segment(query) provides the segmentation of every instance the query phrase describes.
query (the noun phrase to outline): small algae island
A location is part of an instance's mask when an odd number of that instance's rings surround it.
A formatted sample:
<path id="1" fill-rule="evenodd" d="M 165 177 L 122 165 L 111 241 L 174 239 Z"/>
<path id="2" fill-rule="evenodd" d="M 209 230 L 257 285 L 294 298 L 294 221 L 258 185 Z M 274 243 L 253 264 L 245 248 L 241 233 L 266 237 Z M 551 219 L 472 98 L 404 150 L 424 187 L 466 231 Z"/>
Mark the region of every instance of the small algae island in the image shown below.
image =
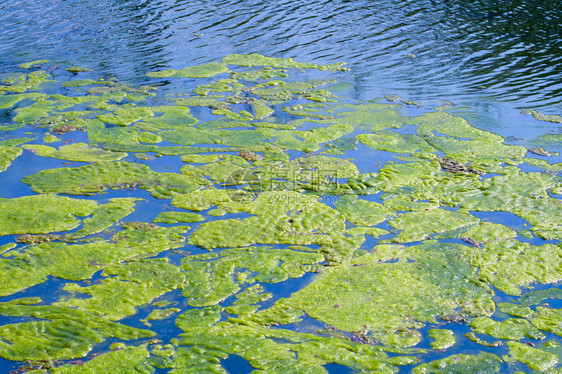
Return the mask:
<path id="1" fill-rule="evenodd" d="M 0 199 L 0 363 L 20 373 L 229 373 L 234 361 L 249 373 L 400 373 L 562 373 L 562 314 L 560 310 L 562 270 L 562 163 L 551 162 L 558 140 L 546 141 L 533 150 L 506 142 L 504 138 L 470 123 L 452 104 L 431 108 L 389 96 L 368 101 L 357 101 L 346 95 L 344 82 L 350 71 L 342 64 L 321 65 L 253 54 L 233 55 L 202 65 L 147 73 L 146 86 L 134 87 L 110 78 L 100 78 L 86 66 L 55 66 L 42 59 L 21 65 L 19 71 L 3 72 L 0 87 L 0 176 L 9 190 Z M 553 120 L 533 111 L 528 121 Z"/>

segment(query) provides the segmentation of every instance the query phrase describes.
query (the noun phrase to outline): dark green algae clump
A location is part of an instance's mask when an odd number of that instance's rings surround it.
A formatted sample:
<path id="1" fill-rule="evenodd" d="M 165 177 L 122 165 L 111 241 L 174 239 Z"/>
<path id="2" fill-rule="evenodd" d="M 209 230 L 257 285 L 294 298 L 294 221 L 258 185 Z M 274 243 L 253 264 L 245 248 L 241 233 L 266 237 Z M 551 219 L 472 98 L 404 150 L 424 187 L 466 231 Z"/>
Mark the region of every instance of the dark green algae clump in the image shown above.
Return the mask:
<path id="1" fill-rule="evenodd" d="M 47 74 L 44 59 L 21 65 L 22 72 L 4 75 L 0 89 L 0 109 L 12 122 L 0 125 L 0 172 L 12 174 L 20 156 L 43 158 L 59 165 L 24 176 L 21 181 L 31 189 L 22 197 L 0 199 L 0 357 L 36 373 L 115 372 L 226 373 L 222 361 L 233 355 L 243 358 L 258 373 L 327 373 L 326 364 L 339 364 L 360 372 L 394 373 L 401 369 L 421 373 L 534 371 L 560 373 L 561 314 L 549 301 L 562 298 L 557 284 L 562 278 L 561 216 L 559 164 L 548 163 L 548 152 L 530 157 L 526 148 L 505 144 L 501 136 L 479 129 L 441 108 L 409 116 L 401 115 L 401 104 L 379 100 L 351 103 L 339 91 L 338 79 L 346 75 L 343 64 L 321 65 L 252 54 L 226 56 L 222 61 L 181 69 L 169 69 L 147 74 L 152 83 L 199 80 L 189 93 L 171 93 L 161 98 L 152 86 L 135 88 L 111 79 L 98 79 L 88 68 L 66 67 Z M 350 156 L 361 149 L 395 157 L 363 173 Z M 524 229 L 482 219 L 482 212 L 516 215 L 526 222 Z M 129 218 L 149 200 L 159 201 L 146 222 Z M 33 287 L 59 280 L 50 295 L 37 294 Z M 172 323 L 182 332 L 174 337 L 159 328 Z M 162 169 L 157 161 L 182 165 L 175 170 Z M 287 285 L 292 292 L 279 295 L 275 284 Z M 467 326 L 465 337 L 458 333 L 455 324 Z"/>

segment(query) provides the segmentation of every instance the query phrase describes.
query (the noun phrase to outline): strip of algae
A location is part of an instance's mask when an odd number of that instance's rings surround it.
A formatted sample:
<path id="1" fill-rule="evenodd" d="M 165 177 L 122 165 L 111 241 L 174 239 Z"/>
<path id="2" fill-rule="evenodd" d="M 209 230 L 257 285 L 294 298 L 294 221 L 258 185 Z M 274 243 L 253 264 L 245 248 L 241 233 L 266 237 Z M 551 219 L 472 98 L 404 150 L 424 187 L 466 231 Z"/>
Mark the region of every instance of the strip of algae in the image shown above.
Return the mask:
<path id="1" fill-rule="evenodd" d="M 73 168 L 50 169 L 41 171 L 35 174 L 24 177 L 22 181 L 30 185 L 35 192 L 42 193 L 63 193 L 75 195 L 89 195 L 101 192 L 107 189 L 133 189 L 137 188 L 148 190 L 154 196 L 160 198 L 169 198 L 173 192 L 188 192 L 198 190 L 202 184 L 206 184 L 204 180 L 189 178 L 180 174 L 168 173 L 158 173 L 151 170 L 148 166 L 121 161 L 119 162 L 98 162 L 94 164 Z"/>
<path id="2" fill-rule="evenodd" d="M 22 151 L 21 149 L 16 147 L 10 146 L 0 145 L 0 172 L 5 171 L 18 156 L 21 155 Z"/>
<path id="3" fill-rule="evenodd" d="M 127 156 L 126 153 L 113 152 L 104 150 L 99 148 L 91 147 L 87 144 L 83 143 L 75 143 L 61 146 L 58 150 L 55 148 L 38 144 L 26 144 L 22 145 L 22 148 L 32 151 L 40 156 L 72 161 L 90 162 L 105 161 L 117 161 Z"/>

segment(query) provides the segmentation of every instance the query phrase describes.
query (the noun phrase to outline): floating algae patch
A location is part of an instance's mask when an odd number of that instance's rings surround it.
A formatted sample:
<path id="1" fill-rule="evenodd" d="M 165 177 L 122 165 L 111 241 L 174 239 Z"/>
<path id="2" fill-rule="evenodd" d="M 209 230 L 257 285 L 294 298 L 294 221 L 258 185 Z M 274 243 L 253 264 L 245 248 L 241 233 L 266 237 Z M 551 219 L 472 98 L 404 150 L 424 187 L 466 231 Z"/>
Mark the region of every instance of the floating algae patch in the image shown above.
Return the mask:
<path id="1" fill-rule="evenodd" d="M 112 198 L 109 203 L 99 205 L 96 209 L 92 211 L 91 216 L 82 221 L 82 228 L 72 233 L 66 234 L 61 238 L 64 240 L 69 240 L 78 239 L 90 235 L 98 233 L 114 224 L 119 220 L 125 217 L 134 211 L 135 203 L 143 199 L 133 198 Z"/>
<path id="2" fill-rule="evenodd" d="M 432 209 L 434 210 L 406 213 L 399 216 L 394 220 L 390 221 L 389 225 L 402 231 L 391 241 L 402 243 L 422 240 L 428 237 L 428 235 L 435 233 L 440 233 L 456 229 L 461 227 L 475 224 L 479 221 L 476 217 L 466 214 L 439 209 Z"/>
<path id="3" fill-rule="evenodd" d="M 144 319 L 140 320 L 141 323 L 142 321 L 145 325 L 150 327 L 150 322 L 147 321 L 161 320 L 165 319 L 178 312 L 182 310 L 178 308 L 168 308 L 166 309 L 156 309 L 150 312 L 148 316 Z"/>
<path id="4" fill-rule="evenodd" d="M 154 113 L 151 108 L 145 107 L 128 107 L 126 108 L 120 108 L 116 110 L 111 114 L 105 114 L 97 116 L 100 121 L 111 124 L 122 126 L 126 126 L 130 124 L 139 120 L 148 118 L 153 117 Z"/>
<path id="5" fill-rule="evenodd" d="M 200 78 L 204 78 L 213 76 L 228 71 L 228 68 L 224 64 L 220 63 L 210 63 L 204 65 L 194 66 L 179 70 L 170 69 L 161 71 L 147 73 L 146 75 L 149 77 L 161 78 L 178 77 Z"/>
<path id="6" fill-rule="evenodd" d="M 562 336 L 562 311 L 559 309 L 553 309 L 541 306 L 537 306 L 536 311 L 537 313 L 530 320 L 533 325 L 541 330 L 553 333 L 559 336 Z"/>
<path id="7" fill-rule="evenodd" d="M 233 54 L 226 56 L 222 59 L 223 63 L 230 65 L 236 65 L 248 67 L 255 66 L 261 66 L 275 68 L 290 68 L 305 69 L 307 68 L 323 70 L 338 70 L 343 71 L 349 69 L 342 67 L 343 63 L 339 63 L 328 65 L 319 65 L 311 63 L 299 63 L 290 58 L 279 58 L 263 56 L 256 53 L 245 55 Z"/>
<path id="8" fill-rule="evenodd" d="M 446 358 L 434 361 L 417 366 L 411 372 L 415 374 L 436 373 L 474 373 L 487 374 L 500 373 L 500 367 L 501 359 L 497 356 L 491 353 L 486 352 L 482 352 L 476 355 L 462 354 L 453 355 Z"/>
<path id="9" fill-rule="evenodd" d="M 562 116 L 558 115 L 550 115 L 541 113 L 535 110 L 522 110 L 521 113 L 524 114 L 528 114 L 533 116 L 536 120 L 549 122 L 558 123 L 562 123 Z"/>
<path id="10" fill-rule="evenodd" d="M 149 231 L 130 229 L 124 230 L 115 234 L 110 241 L 96 241 L 91 243 L 70 245 L 58 242 L 51 242 L 43 243 L 7 253 L 0 260 L 0 296 L 10 295 L 45 281 L 50 276 L 76 281 L 90 279 L 94 273 L 107 266 L 134 258 L 140 258 L 183 246 L 185 239 L 182 235 L 189 228 L 181 227 L 172 228 L 158 228 Z"/>
<path id="11" fill-rule="evenodd" d="M 535 313 L 531 308 L 514 304 L 508 303 L 498 303 L 498 309 L 502 312 L 509 314 L 511 316 L 515 317 L 528 318 L 534 315 Z M 519 297 L 519 302 L 521 299 Z"/>
<path id="12" fill-rule="evenodd" d="M 196 190 L 208 183 L 200 179 L 189 178 L 180 174 L 168 173 L 159 173 L 152 171 L 148 166 L 120 161 L 118 162 L 99 162 L 94 164 L 73 168 L 50 169 L 41 171 L 35 174 L 24 177 L 22 181 L 30 185 L 35 192 L 42 193 L 62 193 L 74 195 L 89 195 L 102 192 L 108 189 L 133 189 L 137 188 L 147 190 L 154 196 L 160 198 L 169 198 L 174 192 L 183 193 Z"/>
<path id="13" fill-rule="evenodd" d="M 71 359 L 84 356 L 92 350 L 93 346 L 109 338 L 116 338 L 122 340 L 130 340 L 153 336 L 153 332 L 115 323 L 82 311 L 54 306 L 35 306 L 8 304 L 0 304 L 0 315 L 6 316 L 34 318 L 38 320 L 4 325 L 0 327 L 0 357 L 14 361 L 56 359 Z"/>
<path id="14" fill-rule="evenodd" d="M 17 147 L 0 145 L 0 172 L 5 171 L 18 156 L 21 155 L 22 151 L 21 149 Z"/>
<path id="15" fill-rule="evenodd" d="M 518 299 L 518 303 L 525 306 L 538 305 L 545 299 L 562 299 L 562 290 L 558 288 L 549 288 L 551 289 L 540 290 L 536 290 L 527 292 Z"/>
<path id="16" fill-rule="evenodd" d="M 142 260 L 106 266 L 101 274 L 103 278 L 100 283 L 85 287 L 81 287 L 75 284 L 68 284 L 64 286 L 64 290 L 73 294 L 87 294 L 92 297 L 73 299 L 59 302 L 55 305 L 75 308 L 105 317 L 110 320 L 119 320 L 136 312 L 138 306 L 148 304 L 157 297 L 163 294 L 182 287 L 185 281 L 185 277 L 176 266 L 170 264 L 164 260 Z"/>
<path id="17" fill-rule="evenodd" d="M 448 348 L 452 346 L 456 343 L 456 339 L 452 330 L 444 329 L 428 329 L 428 335 L 434 340 L 430 344 L 433 349 L 440 350 Z"/>
<path id="18" fill-rule="evenodd" d="M 216 304 L 240 290 L 241 284 L 257 282 L 274 283 L 282 282 L 290 278 L 297 278 L 302 276 L 307 272 L 316 270 L 315 264 L 322 262 L 324 258 L 321 254 L 303 252 L 286 249 L 276 249 L 263 247 L 225 249 L 218 254 L 213 253 L 189 256 L 182 261 L 182 269 L 186 275 L 186 285 L 183 290 L 183 295 L 189 298 L 189 304 L 193 306 L 207 306 Z"/>
<path id="19" fill-rule="evenodd" d="M 258 183 L 256 189 L 278 189 L 274 186 L 279 185 L 281 190 L 294 190 L 305 189 L 317 192 L 330 192 L 331 187 L 339 185 L 340 180 L 357 176 L 359 171 L 356 165 L 349 161 L 331 157 L 316 155 L 314 156 L 297 158 L 287 162 L 280 160 L 277 162 L 263 162 L 253 171 L 259 180 L 259 185 Z"/>
<path id="20" fill-rule="evenodd" d="M 509 341 L 507 344 L 509 348 L 509 355 L 503 359 L 506 361 L 517 361 L 526 364 L 530 369 L 542 371 L 543 372 L 555 366 L 559 361 L 558 356 L 552 353 L 540 349 L 534 348 L 522 343 Z"/>
<path id="21" fill-rule="evenodd" d="M 282 329 L 271 329 L 257 326 L 227 323 L 220 323 L 205 330 L 196 327 L 186 328 L 180 342 L 182 346 L 194 346 L 184 363 L 186 369 L 201 370 L 201 363 L 219 363 L 218 358 L 223 358 L 230 354 L 235 354 L 243 358 L 255 369 L 262 371 L 275 373 L 298 372 L 327 373 L 322 366 L 331 363 L 343 365 L 365 372 L 392 373 L 396 372 L 394 365 L 404 365 L 416 363 L 415 358 L 401 356 L 389 357 L 380 347 L 352 342 L 347 340 L 316 336 L 312 334 L 297 333 Z"/>
<path id="22" fill-rule="evenodd" d="M 353 237 L 344 236 L 345 221 L 342 215 L 337 211 L 317 201 L 316 197 L 303 195 L 293 192 L 263 192 L 255 200 L 248 203 L 232 202 L 227 192 L 222 190 L 214 195 L 215 201 L 206 201 L 204 206 L 211 204 L 217 204 L 230 213 L 239 212 L 250 213 L 252 217 L 241 219 L 231 219 L 212 221 L 201 224 L 191 236 L 188 243 L 209 249 L 221 247 L 244 246 L 255 244 L 288 244 L 307 245 L 314 244 L 322 246 L 321 251 L 334 258 L 351 256 L 354 250 L 358 248 L 365 239 L 361 236 Z M 200 196 L 197 192 L 191 195 L 176 195 L 172 201 L 172 205 L 188 209 L 192 208 L 201 209 L 199 197 L 206 195 L 204 190 Z"/>
<path id="23" fill-rule="evenodd" d="M 473 266 L 479 268 L 479 276 L 503 292 L 510 295 L 521 295 L 521 286 L 527 286 L 534 283 L 548 284 L 557 282 L 562 279 L 562 270 L 560 266 L 562 259 L 560 255 L 561 249 L 558 245 L 548 244 L 537 246 L 513 240 L 487 242 L 481 249 L 477 248 L 467 249 L 467 253 Z"/>
<path id="24" fill-rule="evenodd" d="M 344 331 L 356 331 L 366 328 L 371 331 L 397 330 L 407 328 L 420 328 L 426 323 L 436 323 L 436 318 L 456 314 L 458 308 L 472 315 L 490 315 L 495 308 L 488 289 L 471 281 L 476 277 L 475 270 L 457 257 L 463 252 L 462 246 L 454 244 L 441 244 L 434 241 L 414 247 L 395 247 L 403 252 L 397 256 L 401 259 L 398 263 L 380 263 L 380 257 L 388 247 L 382 246 L 382 254 L 377 251 L 358 257 L 343 264 L 325 269 L 312 283 L 289 297 L 284 303 L 305 312 L 310 316 Z"/>
<path id="25" fill-rule="evenodd" d="M 379 131 L 373 134 L 361 134 L 356 137 L 362 143 L 372 148 L 379 150 L 401 153 L 428 152 L 436 152 L 435 148 L 431 146 L 419 136 L 411 134 L 406 134 L 406 135 L 388 131 L 387 132 Z"/>
<path id="26" fill-rule="evenodd" d="M 58 366 L 47 373 L 64 374 L 75 374 L 110 373 L 126 373 L 132 370 L 136 373 L 143 374 L 149 374 L 154 372 L 154 368 L 150 364 L 148 359 L 150 354 L 145 344 L 137 347 L 133 346 L 128 346 L 110 352 L 104 353 L 89 360 L 85 361 L 79 361 L 75 363 Z"/>
<path id="27" fill-rule="evenodd" d="M 27 149 L 40 156 L 72 161 L 92 162 L 105 161 L 117 161 L 127 156 L 127 153 L 113 152 L 104 150 L 100 148 L 91 147 L 87 144 L 83 143 L 75 143 L 61 146 L 58 150 L 55 148 L 43 145 L 38 145 L 32 144 L 26 145 L 22 145 L 22 148 Z"/>
<path id="28" fill-rule="evenodd" d="M 474 226 L 467 231 L 462 234 L 462 238 L 469 238 L 474 241 L 478 243 L 485 243 L 491 241 L 501 240 L 514 238 L 518 235 L 515 231 L 504 225 L 487 222 L 482 222 L 475 226 Z"/>
<path id="29" fill-rule="evenodd" d="M 21 68 L 24 69 L 29 69 L 34 66 L 40 66 L 45 64 L 49 62 L 49 60 L 43 59 L 39 59 L 41 60 L 36 60 L 29 62 L 24 63 L 18 66 Z"/>
<path id="30" fill-rule="evenodd" d="M 25 234 L 41 234 L 59 231 L 67 231 L 79 226 L 80 222 L 76 217 L 82 217 L 87 216 L 93 212 L 97 205 L 96 201 L 77 199 L 51 195 L 35 195 L 33 196 L 27 196 L 11 199 L 0 199 L 0 235 Z"/>
<path id="31" fill-rule="evenodd" d="M 273 296 L 271 293 L 265 293 L 263 287 L 259 284 L 247 288 L 243 291 L 236 295 L 236 301 L 234 301 L 230 307 L 224 308 L 226 312 L 232 315 L 243 315 L 252 313 L 256 311 L 258 307 L 257 303 L 265 301 Z"/>
<path id="32" fill-rule="evenodd" d="M 511 212 L 524 219 L 532 225 L 531 231 L 543 239 L 560 239 L 560 234 L 562 227 L 562 207 L 557 199 L 550 197 L 547 189 L 559 187 L 562 183 L 559 179 L 552 175 L 541 173 L 523 173 L 518 168 L 507 174 L 488 178 L 480 190 L 466 197 L 462 206 L 468 210 L 485 211 L 504 211 Z"/>
<path id="33" fill-rule="evenodd" d="M 348 221 L 359 226 L 373 226 L 383 221 L 394 214 L 392 211 L 380 204 L 360 199 L 354 195 L 340 197 L 334 206 L 338 211 L 342 212 Z"/>
<path id="34" fill-rule="evenodd" d="M 482 334 L 489 335 L 497 339 L 520 340 L 526 338 L 537 339 L 541 340 L 547 337 L 525 319 L 516 319 L 512 318 L 500 322 L 492 320 L 491 318 L 479 317 L 471 321 L 470 324 L 471 328 L 476 332 Z"/>

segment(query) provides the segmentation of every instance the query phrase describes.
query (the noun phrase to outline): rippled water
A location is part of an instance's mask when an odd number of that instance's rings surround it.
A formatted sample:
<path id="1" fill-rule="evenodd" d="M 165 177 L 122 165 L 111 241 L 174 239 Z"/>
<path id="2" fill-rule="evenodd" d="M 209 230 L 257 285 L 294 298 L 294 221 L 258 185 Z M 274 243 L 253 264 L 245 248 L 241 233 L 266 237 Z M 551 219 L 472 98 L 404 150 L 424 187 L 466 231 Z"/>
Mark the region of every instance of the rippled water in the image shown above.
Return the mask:
<path id="1" fill-rule="evenodd" d="M 167 67 L 182 67 L 216 60 L 229 53 L 258 53 L 324 63 L 346 61 L 355 73 L 354 82 L 358 97 L 366 99 L 389 93 L 403 95 L 416 100 L 453 99 L 463 104 L 482 98 L 511 103 L 514 108 L 544 108 L 553 113 L 560 112 L 562 100 L 562 4 L 557 1 L 519 1 L 515 2 L 471 1 L 314 1 L 132 1 L 103 0 L 94 2 L 81 0 L 47 1 L 23 1 L 9 0 L 0 5 L 0 24 L 3 28 L 0 40 L 0 68 L 39 58 L 49 58 L 55 63 L 71 62 L 84 65 L 131 82 L 141 81 L 147 71 Z"/>

